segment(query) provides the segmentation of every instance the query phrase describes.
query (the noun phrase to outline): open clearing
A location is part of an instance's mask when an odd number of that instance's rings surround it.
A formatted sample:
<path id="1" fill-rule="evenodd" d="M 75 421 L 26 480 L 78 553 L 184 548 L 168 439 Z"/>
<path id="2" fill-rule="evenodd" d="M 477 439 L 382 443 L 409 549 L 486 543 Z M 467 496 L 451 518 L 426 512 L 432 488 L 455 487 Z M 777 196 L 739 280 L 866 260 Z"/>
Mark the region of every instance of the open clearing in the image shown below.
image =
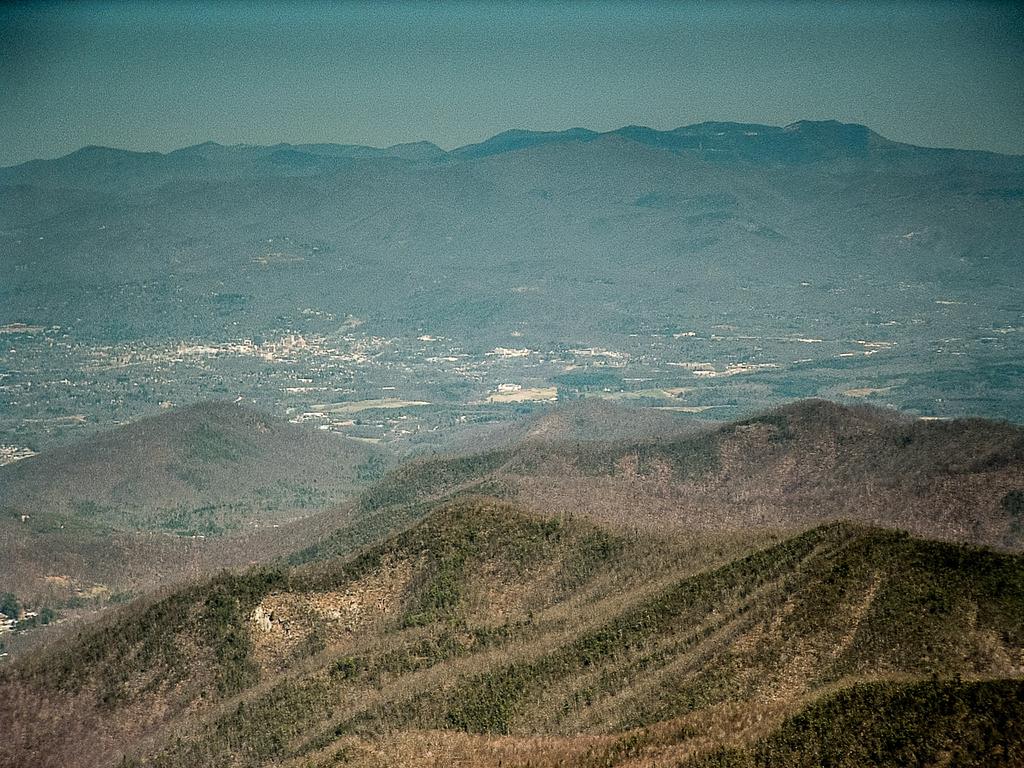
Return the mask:
<path id="1" fill-rule="evenodd" d="M 524 388 L 509 392 L 499 392 L 490 394 L 487 398 L 487 402 L 496 403 L 514 403 L 534 401 L 552 401 L 557 400 L 558 396 L 556 387 L 537 387 L 533 388 Z"/>
<path id="2" fill-rule="evenodd" d="M 357 401 L 322 404 L 313 405 L 311 411 L 316 413 L 349 414 L 368 410 L 387 409 L 395 409 L 411 407 L 418 407 L 432 405 L 426 401 L 416 401 L 396 399 L 369 399 Z"/>

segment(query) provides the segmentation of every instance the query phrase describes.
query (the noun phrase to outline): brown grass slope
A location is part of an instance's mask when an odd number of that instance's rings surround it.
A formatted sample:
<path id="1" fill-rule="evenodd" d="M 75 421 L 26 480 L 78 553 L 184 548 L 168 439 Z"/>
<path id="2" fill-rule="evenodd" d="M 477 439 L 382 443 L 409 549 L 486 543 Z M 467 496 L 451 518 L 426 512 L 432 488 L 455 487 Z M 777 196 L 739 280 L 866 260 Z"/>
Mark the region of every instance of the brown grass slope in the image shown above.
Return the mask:
<path id="1" fill-rule="evenodd" d="M 0 758 L 36 765 L 261 766 L 396 765 L 675 765 L 685 760 L 717 765 L 810 765 L 833 727 L 878 732 L 872 712 L 918 712 L 926 725 L 896 735 L 925 762 L 940 759 L 950 740 L 964 736 L 968 757 L 1022 754 L 1020 677 L 1024 671 L 1024 558 L 837 522 L 782 539 L 766 533 L 662 535 L 612 530 L 585 520 L 540 516 L 494 498 L 466 496 L 437 506 L 418 523 L 351 559 L 323 560 L 300 567 L 232 574 L 126 607 L 102 622 L 0 671 L 0 726 L 9 749 Z M 986 706 L 992 715 L 985 731 L 977 717 Z M 885 730 L 872 743 L 884 748 L 892 734 Z"/>
<path id="2" fill-rule="evenodd" d="M 533 436 L 511 446 L 474 454 L 423 459 L 401 466 L 363 496 L 364 507 L 395 507 L 446 496 L 455 490 L 477 489 L 504 497 L 538 511 L 580 515 L 602 522 L 654 530 L 732 530 L 752 527 L 789 531 L 838 519 L 902 529 L 925 537 L 1015 549 L 1024 547 L 1024 428 L 1007 423 L 982 420 L 926 421 L 871 407 L 850 407 L 814 400 L 794 403 L 742 421 L 682 433 L 674 422 L 661 437 L 614 441 L 544 440 L 551 417 L 538 423 Z"/>

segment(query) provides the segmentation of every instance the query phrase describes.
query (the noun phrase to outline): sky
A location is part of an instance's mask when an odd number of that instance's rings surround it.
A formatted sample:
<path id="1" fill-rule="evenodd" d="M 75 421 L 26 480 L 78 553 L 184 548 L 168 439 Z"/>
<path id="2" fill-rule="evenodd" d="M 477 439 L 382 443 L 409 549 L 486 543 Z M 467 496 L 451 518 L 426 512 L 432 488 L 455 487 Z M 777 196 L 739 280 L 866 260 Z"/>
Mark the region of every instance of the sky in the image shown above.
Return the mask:
<path id="1" fill-rule="evenodd" d="M 207 3 L 178 1 L 156 3 L 17 3 L 0 5 L 0 165 L 62 155 L 89 144 L 162 151 L 207 141 L 254 144 L 332 142 L 382 146 L 424 139 L 450 149 L 511 128 L 559 130 L 577 126 L 606 131 L 634 123 L 665 130 L 708 119 L 784 125 L 799 119 L 833 119 L 863 123 L 891 139 L 925 145 L 1024 153 L 1024 4 L 1008 3 L 635 2 Z"/>

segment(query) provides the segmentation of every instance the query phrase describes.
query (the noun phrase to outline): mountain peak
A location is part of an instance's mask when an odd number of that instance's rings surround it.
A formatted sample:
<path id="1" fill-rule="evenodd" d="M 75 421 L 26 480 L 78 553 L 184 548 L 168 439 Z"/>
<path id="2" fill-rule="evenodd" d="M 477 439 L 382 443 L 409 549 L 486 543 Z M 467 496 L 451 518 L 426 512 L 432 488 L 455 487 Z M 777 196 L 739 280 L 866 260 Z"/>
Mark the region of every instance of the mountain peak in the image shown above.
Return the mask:
<path id="1" fill-rule="evenodd" d="M 538 131 L 518 129 L 507 130 L 477 144 L 466 145 L 453 150 L 451 154 L 461 157 L 474 158 L 514 151 L 544 144 L 578 141 L 589 141 L 603 134 L 588 129 L 576 127 L 561 131 Z"/>
<path id="2" fill-rule="evenodd" d="M 58 159 L 95 160 L 117 159 L 134 157 L 138 158 L 159 156 L 160 153 L 152 151 L 138 151 L 99 145 L 87 145 Z"/>

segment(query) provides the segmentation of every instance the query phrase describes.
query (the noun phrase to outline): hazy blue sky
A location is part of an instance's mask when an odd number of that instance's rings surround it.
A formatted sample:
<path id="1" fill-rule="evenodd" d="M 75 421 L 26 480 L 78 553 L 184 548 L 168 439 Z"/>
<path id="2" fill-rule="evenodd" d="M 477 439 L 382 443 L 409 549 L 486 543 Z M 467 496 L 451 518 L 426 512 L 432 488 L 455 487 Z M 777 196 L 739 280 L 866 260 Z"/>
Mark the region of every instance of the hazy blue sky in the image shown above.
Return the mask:
<path id="1" fill-rule="evenodd" d="M 859 121 L 894 139 L 922 144 L 1024 152 L 1024 14 L 1018 4 L 924 3 L 510 3 L 276 4 L 156 2 L 149 4 L 84 3 L 0 5 L 0 165 L 63 154 L 87 144 L 166 150 L 211 139 L 223 143 L 334 142 L 384 145 L 427 138 L 449 149 L 509 128 L 556 129 L 579 126 L 605 130 L 636 122 L 662 129 L 705 120 L 734 120 L 783 124 L 802 118 Z"/>

